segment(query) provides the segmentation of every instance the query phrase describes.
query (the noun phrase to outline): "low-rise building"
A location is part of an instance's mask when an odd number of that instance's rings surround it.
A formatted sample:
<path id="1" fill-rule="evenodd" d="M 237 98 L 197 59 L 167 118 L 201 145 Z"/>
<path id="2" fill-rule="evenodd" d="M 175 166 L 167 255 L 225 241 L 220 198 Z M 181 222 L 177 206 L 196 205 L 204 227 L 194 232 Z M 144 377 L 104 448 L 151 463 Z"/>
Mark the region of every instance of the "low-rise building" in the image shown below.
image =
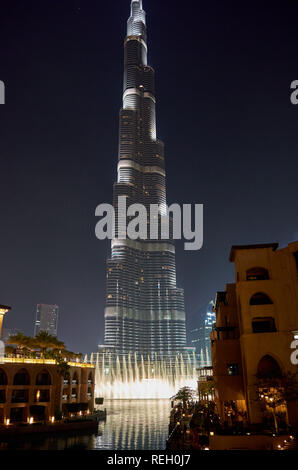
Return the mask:
<path id="1" fill-rule="evenodd" d="M 17 422 L 49 421 L 54 417 L 90 413 L 94 408 L 94 366 L 87 363 L 69 363 L 68 373 L 64 377 L 61 370 L 54 360 L 4 357 L 0 366 L 0 422 L 5 424 Z"/>
<path id="2" fill-rule="evenodd" d="M 233 246 L 231 250 L 230 261 L 235 263 L 236 275 L 236 283 L 227 285 L 225 291 L 217 293 L 215 305 L 216 323 L 211 334 L 211 349 L 216 403 L 218 411 L 223 421 L 230 422 L 238 418 L 252 424 L 260 424 L 264 422 L 264 417 L 272 412 L 275 419 L 277 415 L 293 426 L 298 427 L 298 395 L 295 399 L 293 383 L 289 385 L 293 392 L 291 397 L 286 394 L 287 385 L 297 370 L 297 366 L 291 362 L 291 345 L 298 328 L 298 242 L 294 242 L 279 250 L 277 244 L 271 244 L 240 246 Z"/>

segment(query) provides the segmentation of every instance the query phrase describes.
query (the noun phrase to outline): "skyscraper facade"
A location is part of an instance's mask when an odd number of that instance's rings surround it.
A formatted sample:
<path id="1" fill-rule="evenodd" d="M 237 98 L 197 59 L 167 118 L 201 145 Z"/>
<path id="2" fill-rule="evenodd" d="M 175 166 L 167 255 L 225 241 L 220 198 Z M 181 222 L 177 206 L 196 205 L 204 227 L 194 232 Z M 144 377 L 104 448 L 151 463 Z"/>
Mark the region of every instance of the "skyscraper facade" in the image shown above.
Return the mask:
<path id="1" fill-rule="evenodd" d="M 59 307 L 56 305 L 38 304 L 36 311 L 36 318 L 34 328 L 34 335 L 37 335 L 40 331 L 44 331 L 53 336 L 57 336 L 58 324 Z"/>
<path id="2" fill-rule="evenodd" d="M 212 331 L 213 325 L 216 320 L 216 315 L 213 310 L 214 306 L 214 302 L 211 300 L 208 304 L 206 310 L 205 319 L 203 323 L 197 328 L 191 331 L 191 341 L 192 345 L 196 347 L 198 361 L 199 367 L 206 367 L 211 366 L 211 347 L 210 334 Z"/>
<path id="3" fill-rule="evenodd" d="M 172 240 L 162 240 L 159 234 L 156 240 L 142 239 L 119 239 L 118 220 L 116 220 L 116 233 L 111 245 L 111 256 L 107 263 L 107 292 L 105 314 L 105 345 L 112 348 L 118 354 L 137 353 L 151 358 L 155 355 L 172 357 L 185 350 L 186 342 L 184 299 L 184 291 L 176 286 L 175 248 Z M 117 213 L 119 196 L 125 197 L 127 206 L 136 203 L 144 204 L 149 214 L 150 204 L 158 204 L 160 214 L 166 209 L 166 193 L 164 151 L 164 144 L 156 137 L 155 86 L 154 70 L 147 62 L 147 37 L 145 13 L 142 7 L 142 0 L 131 0 L 131 12 L 127 25 L 127 35 L 124 42 L 124 73 L 123 106 L 120 112 L 118 170 L 118 178 L 113 189 L 113 203 Z"/>

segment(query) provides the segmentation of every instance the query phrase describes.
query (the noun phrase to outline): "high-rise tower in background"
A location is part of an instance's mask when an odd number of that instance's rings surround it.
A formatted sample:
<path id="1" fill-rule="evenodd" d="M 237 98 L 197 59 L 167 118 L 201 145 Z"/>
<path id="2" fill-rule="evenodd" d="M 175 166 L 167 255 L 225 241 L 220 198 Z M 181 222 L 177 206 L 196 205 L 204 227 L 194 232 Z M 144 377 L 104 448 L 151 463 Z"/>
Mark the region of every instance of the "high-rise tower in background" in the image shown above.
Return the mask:
<path id="1" fill-rule="evenodd" d="M 211 347 L 210 334 L 212 330 L 213 325 L 216 321 L 216 315 L 213 310 L 214 306 L 214 302 L 211 300 L 208 304 L 206 311 L 204 323 L 199 327 L 191 331 L 191 341 L 192 345 L 196 347 L 196 349 L 198 360 L 198 364 L 202 367 L 211 366 Z"/>
<path id="2" fill-rule="evenodd" d="M 107 263 L 107 293 L 105 313 L 105 345 L 112 348 L 118 354 L 135 353 L 152 358 L 157 356 L 173 357 L 185 350 L 186 341 L 184 301 L 184 291 L 176 287 L 175 247 L 171 240 L 122 240 L 115 238 L 112 242 L 111 257 Z M 124 42 L 124 74 L 123 107 L 120 112 L 118 178 L 113 190 L 113 203 L 116 210 L 119 196 L 125 196 L 128 205 L 135 203 L 142 203 L 149 213 L 150 204 L 160 204 L 160 213 L 166 209 L 166 194 L 164 152 L 164 145 L 156 136 L 154 69 L 147 64 L 147 39 L 145 13 L 142 7 L 142 0 L 131 0 L 131 12 L 127 25 L 127 35 Z M 118 233 L 116 223 L 116 237 Z"/>
<path id="3" fill-rule="evenodd" d="M 41 331 L 46 331 L 49 335 L 57 336 L 58 322 L 59 308 L 57 305 L 37 304 L 36 317 L 34 331 L 34 335 L 37 335 Z"/>

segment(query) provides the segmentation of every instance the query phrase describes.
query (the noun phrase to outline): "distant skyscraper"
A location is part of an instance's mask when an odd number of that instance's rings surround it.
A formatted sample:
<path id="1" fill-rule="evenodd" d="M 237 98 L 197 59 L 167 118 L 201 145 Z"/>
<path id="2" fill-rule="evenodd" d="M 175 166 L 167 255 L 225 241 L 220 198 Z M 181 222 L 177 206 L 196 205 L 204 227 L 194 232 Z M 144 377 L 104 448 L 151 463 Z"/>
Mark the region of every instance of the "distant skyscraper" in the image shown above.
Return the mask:
<path id="1" fill-rule="evenodd" d="M 216 319 L 216 314 L 213 312 L 214 302 L 210 301 L 207 306 L 205 319 L 203 324 L 199 327 L 191 331 L 192 340 L 191 341 L 193 346 L 195 346 L 198 358 L 199 365 L 200 367 L 211 366 L 211 351 L 210 334 L 212 330 L 212 326 Z"/>
<path id="2" fill-rule="evenodd" d="M 51 335 L 57 336 L 58 322 L 59 307 L 56 305 L 38 304 L 37 306 L 34 333 L 35 336 L 41 331 L 45 331 Z"/>
<path id="3" fill-rule="evenodd" d="M 186 341 L 184 299 L 184 290 L 176 287 L 175 247 L 171 240 L 132 240 L 115 238 L 112 242 L 111 258 L 107 261 L 107 292 L 105 314 L 105 346 L 112 346 L 117 354 L 137 353 L 152 358 L 157 355 L 171 357 L 185 351 Z M 118 178 L 114 186 L 114 206 L 116 210 L 119 196 L 125 196 L 128 206 L 134 203 L 142 203 L 149 214 L 150 204 L 158 204 L 164 211 L 166 203 L 166 194 L 164 152 L 164 145 L 156 136 L 156 127 L 154 71 L 147 63 L 147 39 L 145 13 L 143 9 L 141 0 L 131 0 L 131 12 L 127 25 L 127 35 L 124 42 L 124 74 L 123 107 L 120 112 Z"/>

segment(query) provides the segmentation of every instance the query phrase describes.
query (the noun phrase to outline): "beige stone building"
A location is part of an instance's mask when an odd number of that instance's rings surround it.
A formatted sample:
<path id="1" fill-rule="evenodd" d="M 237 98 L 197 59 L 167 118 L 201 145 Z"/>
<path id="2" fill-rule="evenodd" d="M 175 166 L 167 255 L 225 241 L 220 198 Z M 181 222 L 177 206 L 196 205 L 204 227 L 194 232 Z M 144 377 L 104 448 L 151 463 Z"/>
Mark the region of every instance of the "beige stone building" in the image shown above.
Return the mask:
<path id="1" fill-rule="evenodd" d="M 65 379 L 59 374 L 57 366 L 53 360 L 14 358 L 3 357 L 0 366 L 0 424 L 7 424 L 16 422 L 41 421 L 49 421 L 60 412 L 65 415 L 90 413 L 94 408 L 94 365 L 82 363 L 69 363 L 69 378 Z"/>
<path id="2" fill-rule="evenodd" d="M 273 383 L 286 383 L 280 379 L 288 374 L 298 372 L 298 367 L 291 362 L 291 345 L 298 332 L 298 242 L 294 242 L 284 248 L 278 249 L 278 244 L 272 244 L 241 246 L 233 246 L 230 255 L 230 261 L 235 263 L 236 279 L 235 284 L 228 284 L 225 291 L 217 293 L 215 306 L 216 316 L 216 323 L 211 334 L 211 343 L 214 385 L 217 407 L 223 421 L 228 421 L 235 416 L 235 411 L 250 423 L 262 423 L 266 410 L 272 410 L 269 400 L 275 401 L 276 390 L 273 386 L 268 388 L 268 378 L 274 378 Z M 297 427 L 298 423 L 298 401 L 290 400 L 275 407 L 275 412 L 283 414 L 290 424 Z M 260 400 L 263 395 L 268 401 L 268 405 Z"/>

